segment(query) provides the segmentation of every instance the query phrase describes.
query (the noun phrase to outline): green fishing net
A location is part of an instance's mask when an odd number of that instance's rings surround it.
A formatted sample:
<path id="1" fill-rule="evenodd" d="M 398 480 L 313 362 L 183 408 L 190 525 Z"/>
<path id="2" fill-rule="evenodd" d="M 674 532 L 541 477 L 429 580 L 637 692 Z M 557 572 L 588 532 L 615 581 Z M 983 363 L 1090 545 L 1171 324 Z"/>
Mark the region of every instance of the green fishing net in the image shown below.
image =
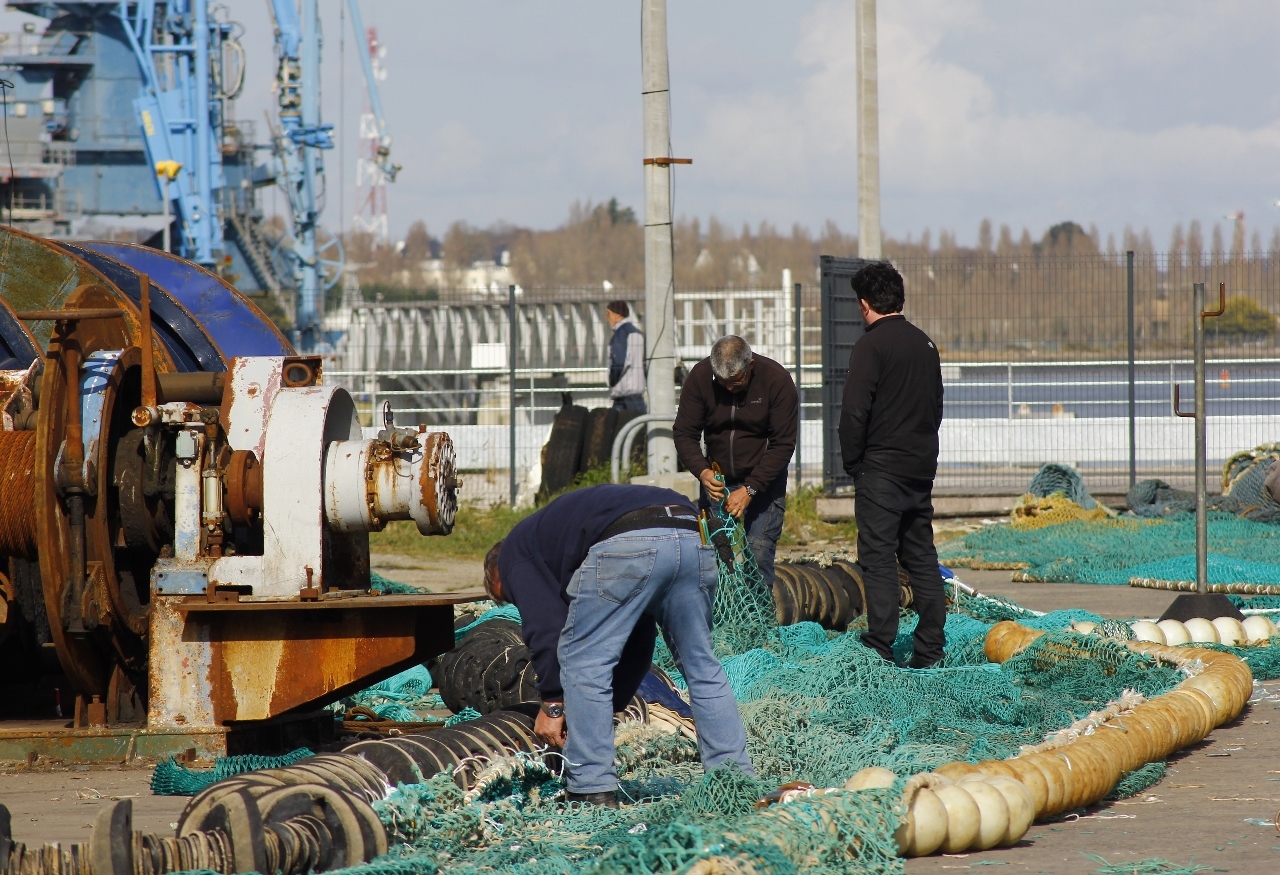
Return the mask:
<path id="1" fill-rule="evenodd" d="M 1133 689 L 1153 697 L 1173 687 L 1183 675 L 1106 638 L 1063 632 L 1075 619 L 1102 619 L 1079 609 L 1043 614 L 951 584 L 943 667 L 923 671 L 894 667 L 860 644 L 859 622 L 846 634 L 826 630 L 814 623 L 774 626 L 772 602 L 738 525 L 722 519 L 714 527 L 721 559 L 713 638 L 743 715 L 755 778 L 729 766 L 704 775 L 694 741 L 651 726 L 625 725 L 618 730 L 617 763 L 623 809 L 563 803 L 556 754 L 522 754 L 514 768 L 472 800 L 445 777 L 399 789 L 377 807 L 397 845 L 387 857 L 350 871 L 362 875 L 423 875 L 436 872 L 589 875 L 593 873 L 683 873 L 698 865 L 706 873 L 895 873 L 903 871 L 892 836 L 900 816 L 900 792 L 841 790 L 756 810 L 761 794 L 792 780 L 835 789 L 860 768 L 883 765 L 904 777 L 958 759 L 974 762 L 1010 756 Z M 1007 618 L 1050 632 L 1001 666 L 987 662 L 981 645 L 991 624 Z M 1161 763 L 1127 775 L 1115 792 L 1140 792 L 1160 777 Z M 916 616 L 904 610 L 895 651 L 903 662 L 909 657 Z M 676 667 L 660 644 L 658 655 L 673 673 Z"/>
<path id="2" fill-rule="evenodd" d="M 157 764 L 153 772 L 150 788 L 155 795 L 171 796 L 180 795 L 195 795 L 212 784 L 225 778 L 251 771 L 287 766 L 315 754 L 307 748 L 301 748 L 284 755 L 276 756 L 242 755 L 216 758 L 213 769 L 190 769 L 176 762 L 172 757 Z"/>
<path id="3" fill-rule="evenodd" d="M 1023 529 L 1008 525 L 991 525 L 939 546 L 940 562 L 959 567 L 1020 570 L 1020 580 L 1125 585 L 1134 577 L 1179 580 L 1195 580 L 1195 518 L 1186 514 L 1161 520 L 1122 518 L 1072 521 L 1037 529 Z M 1224 513 L 1209 513 L 1209 583 L 1280 584 L 1280 562 L 1260 561 L 1262 557 L 1280 557 L 1280 526 L 1248 520 Z"/>

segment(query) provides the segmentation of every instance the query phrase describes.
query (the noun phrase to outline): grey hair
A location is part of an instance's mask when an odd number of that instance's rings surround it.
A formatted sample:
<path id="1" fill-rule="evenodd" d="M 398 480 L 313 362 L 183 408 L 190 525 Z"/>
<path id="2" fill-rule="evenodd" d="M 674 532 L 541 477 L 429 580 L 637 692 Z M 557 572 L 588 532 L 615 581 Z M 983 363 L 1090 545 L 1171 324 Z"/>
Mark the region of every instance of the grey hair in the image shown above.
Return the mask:
<path id="1" fill-rule="evenodd" d="M 728 335 L 716 341 L 711 350 L 710 361 L 713 374 L 721 380 L 731 379 L 741 374 L 752 361 L 752 352 L 747 340 L 735 335 Z"/>

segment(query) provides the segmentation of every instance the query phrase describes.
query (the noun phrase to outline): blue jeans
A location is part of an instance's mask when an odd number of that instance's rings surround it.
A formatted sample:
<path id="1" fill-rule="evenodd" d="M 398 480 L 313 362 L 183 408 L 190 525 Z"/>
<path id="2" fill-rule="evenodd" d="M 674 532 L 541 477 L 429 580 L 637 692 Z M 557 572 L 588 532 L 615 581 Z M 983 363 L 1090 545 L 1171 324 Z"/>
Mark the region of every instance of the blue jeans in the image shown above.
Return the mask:
<path id="1" fill-rule="evenodd" d="M 742 519 L 748 542 L 766 587 L 771 587 L 774 580 L 774 568 L 777 543 L 781 535 L 785 518 L 787 476 L 785 473 L 752 499 Z M 711 505 L 703 488 L 700 493 L 700 506 L 709 509 Z M 741 484 L 725 484 L 730 493 L 741 487 Z"/>
<path id="2" fill-rule="evenodd" d="M 647 409 L 643 395 L 629 395 L 617 397 L 613 401 L 613 409 L 621 411 L 631 410 L 635 410 L 642 414 L 646 413 Z"/>
<path id="3" fill-rule="evenodd" d="M 646 529 L 622 534 L 594 545 L 568 585 L 569 613 L 558 643 L 568 736 L 565 748 L 569 790 L 576 793 L 608 792 L 619 786 L 614 763 L 613 692 L 614 669 L 633 630 L 646 614 L 655 617 L 689 686 L 701 761 L 708 770 L 732 759 L 749 774 L 754 774 L 745 750 L 745 730 L 727 678 L 713 652 L 711 637 L 712 607 L 717 581 L 716 555 L 712 547 L 702 547 L 698 533 L 672 529 Z"/>

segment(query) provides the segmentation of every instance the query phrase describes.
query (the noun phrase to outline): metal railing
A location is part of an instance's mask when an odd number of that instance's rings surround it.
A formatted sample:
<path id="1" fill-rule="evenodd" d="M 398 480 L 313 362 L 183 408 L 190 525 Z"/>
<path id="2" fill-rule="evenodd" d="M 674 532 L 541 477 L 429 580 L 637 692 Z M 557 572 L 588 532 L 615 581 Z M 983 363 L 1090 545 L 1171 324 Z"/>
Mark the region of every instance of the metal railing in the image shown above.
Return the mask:
<path id="1" fill-rule="evenodd" d="M 1127 264 L 1124 256 L 1034 257 L 1026 255 L 898 259 L 907 284 L 906 315 L 939 342 L 945 391 L 938 492 L 1018 494 L 1041 464 L 1052 461 L 1076 464 L 1095 493 L 1124 492 L 1132 478 L 1158 477 L 1186 489 L 1193 484 L 1191 434 L 1169 409 L 1173 384 L 1191 376 L 1190 317 L 1191 278 L 1228 282 L 1228 314 L 1209 329 L 1208 450 L 1211 468 L 1234 453 L 1280 437 L 1280 253 L 1218 258 L 1135 256 L 1133 308 L 1134 364 L 1129 376 Z M 452 430 L 471 474 L 466 498 L 506 500 L 511 422 L 517 425 L 517 472 L 522 494 L 537 473 L 540 450 L 565 391 L 585 407 L 607 406 L 605 299 L 637 299 L 631 290 L 569 292 L 534 289 L 518 297 L 514 334 L 507 301 L 459 293 L 440 294 L 446 300 L 402 305 L 364 305 L 329 314 L 326 325 L 349 328 L 330 376 L 350 387 L 366 412 L 389 399 L 400 421 L 437 424 Z M 802 376 L 801 472 L 792 468 L 792 480 L 815 484 L 822 479 L 822 353 L 819 290 L 807 285 L 800 291 L 800 320 L 796 325 L 794 292 L 777 290 L 694 290 L 677 292 L 675 329 L 679 354 L 688 367 L 706 355 L 712 340 L 730 331 L 743 333 L 757 350 Z M 515 392 L 511 392 L 508 342 L 516 337 Z"/>

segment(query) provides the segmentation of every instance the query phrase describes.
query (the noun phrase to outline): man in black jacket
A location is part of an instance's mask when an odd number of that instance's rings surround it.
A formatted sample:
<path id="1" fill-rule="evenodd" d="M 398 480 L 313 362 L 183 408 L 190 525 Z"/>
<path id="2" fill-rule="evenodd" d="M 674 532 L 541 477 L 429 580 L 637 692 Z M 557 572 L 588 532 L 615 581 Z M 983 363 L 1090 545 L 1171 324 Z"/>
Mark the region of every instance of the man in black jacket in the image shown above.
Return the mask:
<path id="1" fill-rule="evenodd" d="M 846 382 L 839 430 L 844 468 L 855 481 L 855 516 L 858 527 L 858 552 L 866 590 L 868 627 L 861 640 L 891 662 L 898 625 L 899 587 L 896 565 L 899 561 L 910 577 L 919 620 L 914 636 L 913 668 L 927 668 L 942 658 L 944 644 L 945 596 L 933 538 L 931 494 L 939 452 L 938 434 L 943 414 L 943 390 L 939 353 L 930 338 L 903 317 L 904 285 L 900 274 L 887 262 L 873 262 L 856 273 L 851 281 L 859 301 L 867 333 L 853 345 Z"/>
<path id="2" fill-rule="evenodd" d="M 712 648 L 711 611 L 718 578 L 714 548 L 702 544 L 692 504 L 681 494 L 657 487 L 609 484 L 568 492 L 516 525 L 485 559 L 485 587 L 494 600 L 511 602 L 520 610 L 522 635 L 530 651 L 542 704 L 534 731 L 545 743 L 564 748 L 570 800 L 617 807 L 613 715 L 628 704 L 650 667 L 659 624 L 689 686 L 701 760 L 708 771 L 730 759 L 752 774 L 745 750 L 745 732 L 731 688 Z"/>
<path id="3" fill-rule="evenodd" d="M 745 339 L 730 334 L 714 343 L 710 356 L 694 366 L 683 384 L 673 435 L 680 462 L 702 482 L 702 503 L 725 501 L 725 508 L 732 516 L 742 520 L 750 547 L 767 585 L 772 585 L 776 544 L 782 530 L 785 512 L 788 468 L 797 441 L 798 394 L 790 374 L 777 362 L 753 352 Z M 724 485 L 715 479 L 711 465 L 714 460 L 723 471 Z M 701 450 L 700 439 L 705 439 L 706 453 Z"/>

